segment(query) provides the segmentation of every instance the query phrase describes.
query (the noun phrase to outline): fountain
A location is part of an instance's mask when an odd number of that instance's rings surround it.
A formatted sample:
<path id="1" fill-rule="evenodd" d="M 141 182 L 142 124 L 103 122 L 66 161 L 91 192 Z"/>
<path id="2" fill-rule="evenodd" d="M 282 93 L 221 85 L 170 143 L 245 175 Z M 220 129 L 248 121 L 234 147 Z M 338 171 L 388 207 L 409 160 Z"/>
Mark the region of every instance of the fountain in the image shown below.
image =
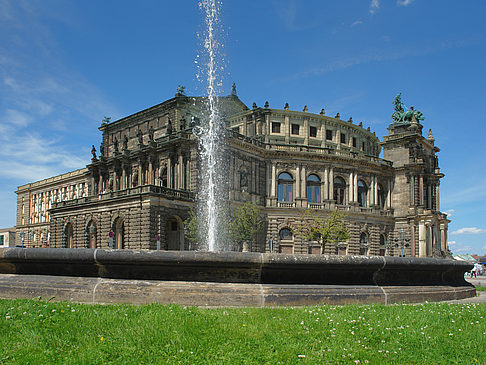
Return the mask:
<path id="1" fill-rule="evenodd" d="M 226 180 L 223 174 L 223 142 L 225 127 L 218 108 L 218 87 L 221 83 L 221 66 L 219 61 L 221 58 L 219 54 L 220 46 L 217 32 L 220 27 L 219 21 L 220 3 L 214 0 L 205 0 L 200 3 L 200 7 L 204 11 L 205 17 L 204 47 L 205 55 L 203 63 L 199 72 L 203 74 L 202 79 L 206 81 L 207 101 L 207 112 L 198 131 L 200 156 L 201 156 L 201 179 L 200 190 L 197 197 L 198 206 L 197 210 L 201 218 L 200 225 L 200 235 L 205 241 L 203 246 L 210 251 L 216 251 L 220 249 L 216 242 L 225 242 L 222 220 L 224 213 L 224 185 Z"/>
<path id="2" fill-rule="evenodd" d="M 39 297 L 86 302 L 172 303 L 203 306 L 260 306 L 329 304 L 418 302 L 428 300 L 443 300 L 458 299 L 475 296 L 475 288 L 464 280 L 464 272 L 473 267 L 467 263 L 444 259 L 371 256 L 304 255 L 240 252 L 224 252 L 220 243 L 225 241 L 222 219 L 224 202 L 223 153 L 224 126 L 218 110 L 219 65 L 217 36 L 219 4 L 214 0 L 203 0 L 200 4 L 206 16 L 206 30 L 204 42 L 207 58 L 203 70 L 207 84 L 208 113 L 195 133 L 199 138 L 202 161 L 202 187 L 198 197 L 198 212 L 201 219 L 201 236 L 205 237 L 205 246 L 208 251 L 152 251 L 54 248 L 0 248 L 0 298 L 28 298 Z"/>

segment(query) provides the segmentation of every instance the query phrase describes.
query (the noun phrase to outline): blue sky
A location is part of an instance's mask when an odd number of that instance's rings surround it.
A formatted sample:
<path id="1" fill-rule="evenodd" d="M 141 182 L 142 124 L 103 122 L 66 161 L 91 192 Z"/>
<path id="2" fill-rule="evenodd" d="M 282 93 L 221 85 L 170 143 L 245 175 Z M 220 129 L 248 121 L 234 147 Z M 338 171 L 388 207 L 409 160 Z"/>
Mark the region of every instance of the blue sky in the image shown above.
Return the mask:
<path id="1" fill-rule="evenodd" d="M 223 1 L 221 18 L 224 31 L 224 94 L 229 94 L 232 81 L 236 82 L 239 96 L 247 105 L 269 101 L 271 107 L 280 108 L 288 101 L 291 109 L 301 110 L 306 104 L 313 113 L 325 108 L 329 116 L 339 112 L 343 120 L 350 118 L 369 127 L 380 137 L 387 133 L 395 95 L 401 92 L 406 106 L 413 105 L 425 114 L 424 131 L 432 130 L 438 147 L 441 171 L 446 175 L 441 184 L 441 209 L 450 214 L 449 241 L 453 252 L 486 254 L 486 155 L 484 151 L 486 85 L 486 1 L 410 0 L 278 0 L 242 1 Z M 201 48 L 197 35 L 202 29 L 203 18 L 196 1 L 46 0 L 38 1 L 0 0 L 0 228 L 15 225 L 15 189 L 19 185 L 82 167 L 89 162 L 91 145 L 99 145 L 101 136 L 97 128 L 105 115 L 114 120 L 154 105 L 173 96 L 178 84 L 186 85 L 188 95 L 202 94 L 204 89 L 196 78 L 196 60 Z"/>

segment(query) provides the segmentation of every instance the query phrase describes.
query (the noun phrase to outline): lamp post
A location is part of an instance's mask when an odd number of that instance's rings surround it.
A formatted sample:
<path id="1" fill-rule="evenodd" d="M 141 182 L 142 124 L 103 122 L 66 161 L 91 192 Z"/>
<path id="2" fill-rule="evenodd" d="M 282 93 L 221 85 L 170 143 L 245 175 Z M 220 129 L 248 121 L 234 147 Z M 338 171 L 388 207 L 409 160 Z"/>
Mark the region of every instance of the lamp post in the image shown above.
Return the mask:
<path id="1" fill-rule="evenodd" d="M 407 249 L 410 245 L 409 243 L 411 238 L 405 237 L 405 233 L 404 229 L 400 229 L 399 234 L 399 236 L 394 239 L 395 244 L 394 245 L 395 248 L 401 247 L 401 253 L 400 257 L 404 257 L 404 248 L 407 247 Z"/>

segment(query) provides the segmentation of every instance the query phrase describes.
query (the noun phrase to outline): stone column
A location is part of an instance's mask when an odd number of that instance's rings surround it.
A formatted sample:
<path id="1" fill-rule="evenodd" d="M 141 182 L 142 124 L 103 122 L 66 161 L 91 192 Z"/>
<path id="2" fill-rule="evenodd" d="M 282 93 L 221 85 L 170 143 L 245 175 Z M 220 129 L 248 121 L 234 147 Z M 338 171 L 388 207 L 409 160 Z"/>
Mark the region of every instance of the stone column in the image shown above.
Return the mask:
<path id="1" fill-rule="evenodd" d="M 148 172 L 149 177 L 148 175 L 147 183 L 150 185 L 154 184 L 153 179 L 153 166 L 152 161 L 149 157 Z"/>
<path id="2" fill-rule="evenodd" d="M 305 165 L 303 165 L 301 171 L 302 176 L 301 179 L 301 198 L 306 198 L 306 169 Z"/>
<path id="3" fill-rule="evenodd" d="M 265 143 L 268 143 L 269 141 L 269 136 L 271 131 L 270 120 L 270 116 L 269 114 L 265 114 Z"/>
<path id="4" fill-rule="evenodd" d="M 424 205 L 424 180 L 422 175 L 420 175 L 419 180 L 419 205 L 425 206 Z"/>
<path id="5" fill-rule="evenodd" d="M 426 239 L 427 234 L 426 230 L 427 228 L 424 223 L 425 222 L 420 222 L 419 225 L 419 257 L 425 257 L 427 256 L 427 252 Z"/>
<path id="6" fill-rule="evenodd" d="M 439 192 L 439 183 L 437 183 L 435 187 L 436 189 L 436 205 L 435 209 L 438 211 L 440 211 L 440 201 L 439 197 L 440 199 Z"/>
<path id="7" fill-rule="evenodd" d="M 272 163 L 271 180 L 271 197 L 275 197 L 276 195 L 276 167 L 275 163 Z"/>
<path id="8" fill-rule="evenodd" d="M 308 119 L 304 119 L 304 144 L 307 145 L 309 144 L 309 124 Z"/>
<path id="9" fill-rule="evenodd" d="M 172 166 L 172 159 L 169 155 L 168 157 L 167 168 L 167 187 L 169 188 L 173 188 L 172 183 L 172 173 L 173 175 Z"/>
<path id="10" fill-rule="evenodd" d="M 332 166 L 329 170 L 329 200 L 333 200 L 334 198 L 334 187 L 333 182 L 334 184 L 334 177 L 333 168 Z"/>
<path id="11" fill-rule="evenodd" d="M 321 147 L 325 147 L 326 143 L 326 128 L 324 123 L 322 123 L 320 127 L 321 145 Z"/>
<path id="12" fill-rule="evenodd" d="M 324 179 L 322 191 L 323 191 L 323 196 L 322 198 L 324 201 L 329 199 L 329 169 L 326 167 L 324 171 Z"/>
<path id="13" fill-rule="evenodd" d="M 349 184 L 348 191 L 349 197 L 348 204 L 354 201 L 354 179 L 353 172 L 350 172 L 349 177 Z"/>
<path id="14" fill-rule="evenodd" d="M 103 188 L 103 177 L 100 171 L 99 179 L 98 188 L 98 192 L 97 190 L 96 194 L 100 194 L 102 193 L 104 189 Z M 61 194 L 61 201 L 64 200 L 62 196 L 62 191 Z"/>
<path id="15" fill-rule="evenodd" d="M 444 224 L 441 224 L 440 228 L 441 246 L 441 250 L 445 252 L 447 252 L 448 248 L 447 241 L 447 232 L 446 228 Z"/>
<path id="16" fill-rule="evenodd" d="M 295 190 L 296 188 L 295 194 L 295 198 L 301 198 L 301 172 L 300 165 L 297 165 L 296 169 L 295 180 Z"/>
<path id="17" fill-rule="evenodd" d="M 391 209 L 392 207 L 392 194 L 391 192 L 392 188 L 392 184 L 390 180 L 388 180 L 387 183 L 387 192 L 385 208 L 387 209 Z"/>
<path id="18" fill-rule="evenodd" d="M 287 145 L 290 141 L 290 128 L 291 128 L 290 124 L 290 120 L 288 116 L 285 116 L 284 119 L 284 126 L 283 126 L 285 133 L 285 143 L 287 143 Z"/>
<path id="19" fill-rule="evenodd" d="M 376 176 L 374 176 L 374 198 L 373 203 L 374 205 L 378 205 L 378 180 Z"/>
<path id="20" fill-rule="evenodd" d="M 183 157 L 181 153 L 179 156 L 179 180 L 178 189 L 183 189 L 183 172 L 184 174 L 183 166 L 184 162 L 183 161 Z"/>
<path id="21" fill-rule="evenodd" d="M 410 228 L 411 230 L 411 238 L 410 242 L 411 248 L 411 256 L 414 257 L 416 256 L 416 237 L 415 239 L 416 228 L 415 223 L 414 225 L 412 221 L 412 224 Z"/>
<path id="22" fill-rule="evenodd" d="M 432 209 L 432 188 L 430 184 L 427 185 L 427 190 L 428 194 L 427 199 L 428 200 L 427 203 L 428 209 Z"/>

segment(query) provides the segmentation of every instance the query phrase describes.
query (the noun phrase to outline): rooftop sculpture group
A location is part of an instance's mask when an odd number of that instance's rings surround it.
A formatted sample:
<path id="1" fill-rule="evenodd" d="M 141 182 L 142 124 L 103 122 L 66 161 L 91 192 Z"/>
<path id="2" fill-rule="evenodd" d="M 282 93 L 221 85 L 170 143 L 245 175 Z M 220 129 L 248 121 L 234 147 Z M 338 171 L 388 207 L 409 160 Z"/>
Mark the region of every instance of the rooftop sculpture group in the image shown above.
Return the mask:
<path id="1" fill-rule="evenodd" d="M 393 101 L 395 111 L 390 118 L 396 123 L 401 123 L 412 122 L 413 118 L 414 118 L 418 121 L 424 120 L 423 113 L 418 110 L 415 110 L 412 105 L 408 110 L 404 105 L 401 100 L 401 93 L 395 97 L 394 103 Z"/>

